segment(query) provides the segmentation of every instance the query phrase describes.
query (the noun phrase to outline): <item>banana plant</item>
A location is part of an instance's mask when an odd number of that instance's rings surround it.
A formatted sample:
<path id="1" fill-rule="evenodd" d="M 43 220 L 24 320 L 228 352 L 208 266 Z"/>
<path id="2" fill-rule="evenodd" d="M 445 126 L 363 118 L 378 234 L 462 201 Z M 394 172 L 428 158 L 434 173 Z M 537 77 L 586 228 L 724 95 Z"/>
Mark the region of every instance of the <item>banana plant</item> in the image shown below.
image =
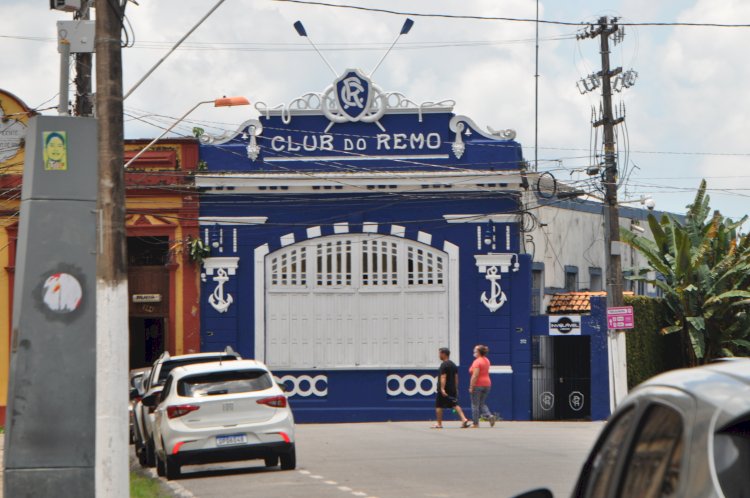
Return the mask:
<path id="1" fill-rule="evenodd" d="M 663 214 L 660 219 L 650 213 L 648 220 L 654 240 L 621 228 L 621 239 L 644 255 L 653 271 L 659 274 L 661 278 L 648 278 L 648 268 L 629 278 L 649 283 L 661 289 L 671 317 L 671 325 L 661 330 L 664 334 L 679 333 L 682 337 L 685 364 L 693 366 L 721 357 L 750 354 L 750 235 L 740 235 L 739 229 L 748 217 L 735 222 L 710 209 L 710 198 L 706 193 L 706 183 L 704 179 L 683 221 L 672 215 Z"/>

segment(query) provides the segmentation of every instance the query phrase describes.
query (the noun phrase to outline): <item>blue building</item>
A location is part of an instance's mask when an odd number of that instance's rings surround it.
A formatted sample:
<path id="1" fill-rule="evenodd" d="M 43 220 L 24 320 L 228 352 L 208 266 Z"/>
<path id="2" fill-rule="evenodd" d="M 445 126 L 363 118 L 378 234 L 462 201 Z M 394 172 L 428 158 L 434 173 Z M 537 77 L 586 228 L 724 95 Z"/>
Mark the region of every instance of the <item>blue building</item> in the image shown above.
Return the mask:
<path id="1" fill-rule="evenodd" d="M 528 420 L 532 415 L 532 335 L 549 333 L 540 320 L 531 316 L 531 257 L 521 252 L 519 216 L 527 183 L 522 150 L 512 130 L 483 132 L 470 118 L 453 114 L 451 101 L 416 104 L 400 94 L 384 92 L 359 70 L 348 70 L 322 93 L 310 93 L 278 108 L 256 105 L 260 115 L 221 137 L 202 135 L 200 155 L 207 168 L 195 176 L 200 193 L 200 235 L 211 251 L 202 268 L 201 349 L 222 349 L 229 343 L 245 357 L 263 360 L 286 385 L 299 421 L 370 421 L 424 419 L 433 416 L 438 347 L 449 346 L 461 373 L 462 404 L 468 406 L 468 372 L 474 344 L 489 345 L 493 386 L 489 405 L 507 419 Z M 584 336 L 601 330 L 600 322 L 587 318 L 581 329 Z M 606 353 L 591 347 L 593 361 L 606 366 Z M 603 417 L 602 410 L 587 407 L 586 416 Z M 601 404 L 608 406 L 607 391 Z"/>

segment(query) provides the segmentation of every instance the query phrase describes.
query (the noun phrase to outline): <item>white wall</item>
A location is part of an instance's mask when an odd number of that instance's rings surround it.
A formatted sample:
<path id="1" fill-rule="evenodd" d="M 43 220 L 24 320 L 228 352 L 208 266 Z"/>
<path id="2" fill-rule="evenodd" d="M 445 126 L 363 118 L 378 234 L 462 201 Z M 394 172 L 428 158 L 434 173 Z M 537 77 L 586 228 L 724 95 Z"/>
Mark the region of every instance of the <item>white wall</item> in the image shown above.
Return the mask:
<path id="1" fill-rule="evenodd" d="M 533 262 L 544 263 L 544 287 L 561 289 L 565 288 L 565 266 L 574 266 L 578 268 L 578 290 L 589 290 L 591 287 L 589 267 L 601 268 L 602 274 L 602 287 L 606 288 L 606 275 L 603 215 L 567 207 L 574 206 L 576 201 L 549 206 L 533 207 L 539 204 L 533 193 L 527 193 L 532 198 L 526 205 L 532 207 L 531 212 L 537 217 L 538 223 L 536 228 L 527 234 L 532 239 L 524 244 L 526 252 L 533 255 Z M 623 271 L 648 267 L 647 260 L 632 247 L 623 245 L 622 264 Z M 621 227 L 630 228 L 634 222 L 646 230 L 643 235 L 652 237 L 646 220 L 632 219 L 621 215 L 620 223 Z M 652 286 L 646 286 L 646 294 L 654 294 L 657 290 Z M 544 307 L 550 297 L 546 296 Z M 643 210 L 644 215 L 648 212 Z"/>

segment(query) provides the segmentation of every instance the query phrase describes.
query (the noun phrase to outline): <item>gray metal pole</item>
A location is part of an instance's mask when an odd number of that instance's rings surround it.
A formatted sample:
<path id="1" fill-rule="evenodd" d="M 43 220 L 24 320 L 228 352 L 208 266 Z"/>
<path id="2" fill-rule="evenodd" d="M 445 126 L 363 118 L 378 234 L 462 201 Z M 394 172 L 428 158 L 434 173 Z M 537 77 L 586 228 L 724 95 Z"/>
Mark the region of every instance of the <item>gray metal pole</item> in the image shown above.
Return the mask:
<path id="1" fill-rule="evenodd" d="M 69 66 L 70 62 L 70 42 L 66 39 L 60 39 L 58 46 L 60 54 L 60 67 L 59 96 L 58 113 L 60 116 L 69 115 L 68 103 L 69 93 L 69 86 L 70 70 Z"/>

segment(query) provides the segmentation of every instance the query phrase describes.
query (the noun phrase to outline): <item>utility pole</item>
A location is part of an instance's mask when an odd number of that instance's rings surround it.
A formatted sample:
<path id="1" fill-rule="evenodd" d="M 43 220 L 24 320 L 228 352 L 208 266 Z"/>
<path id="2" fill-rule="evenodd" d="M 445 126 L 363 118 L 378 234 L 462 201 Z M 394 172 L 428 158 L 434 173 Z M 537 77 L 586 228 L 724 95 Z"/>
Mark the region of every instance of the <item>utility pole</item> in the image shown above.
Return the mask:
<path id="1" fill-rule="evenodd" d="M 97 202 L 98 236 L 99 243 L 96 274 L 97 314 L 96 450 L 96 497 L 125 498 L 129 496 L 127 407 L 128 403 L 127 371 L 128 367 L 128 305 L 125 218 L 124 171 L 123 165 L 124 146 L 121 33 L 126 1 L 96 0 L 96 58 L 98 133 L 99 188 Z"/>
<path id="2" fill-rule="evenodd" d="M 75 70 L 76 74 L 75 81 L 76 88 L 75 115 L 85 117 L 93 115 L 92 89 L 92 53 L 76 53 L 76 66 Z M 92 0 L 83 0 L 80 10 L 76 13 L 76 19 L 85 20 L 90 20 L 90 4 Z"/>
<path id="3" fill-rule="evenodd" d="M 620 231 L 617 187 L 618 171 L 615 149 L 614 127 L 623 121 L 624 117 L 614 118 L 612 103 L 612 78 L 621 73 L 623 68 L 610 69 L 610 56 L 609 37 L 618 32 L 617 18 L 610 19 L 606 16 L 599 19 L 596 27 L 592 26 L 590 30 L 578 35 L 578 38 L 591 38 L 600 37 L 601 71 L 595 75 L 599 77 L 602 89 L 602 114 L 600 119 L 592 124 L 596 127 L 601 126 L 603 130 L 604 170 L 602 176 L 603 185 L 605 192 L 605 203 L 603 207 L 606 273 L 607 308 L 622 306 L 624 302 L 623 295 L 623 281 L 620 248 Z M 627 383 L 624 333 L 616 330 L 608 330 L 611 406 L 614 410 L 627 393 Z M 589 81 L 595 81 L 591 76 Z"/>

